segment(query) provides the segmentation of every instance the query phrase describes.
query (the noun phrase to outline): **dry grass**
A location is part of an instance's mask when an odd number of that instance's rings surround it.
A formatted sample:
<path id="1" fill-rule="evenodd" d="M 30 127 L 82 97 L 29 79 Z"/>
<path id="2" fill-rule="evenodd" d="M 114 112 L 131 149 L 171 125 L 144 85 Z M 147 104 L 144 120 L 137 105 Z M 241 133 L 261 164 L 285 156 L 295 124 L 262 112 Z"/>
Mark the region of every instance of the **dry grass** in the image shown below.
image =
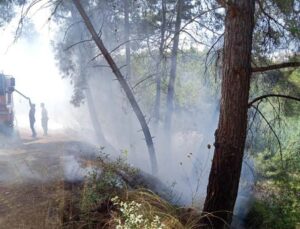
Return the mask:
<path id="1" fill-rule="evenodd" d="M 61 228 L 60 203 L 63 202 L 67 193 L 60 183 L 52 183 L 47 185 L 43 184 L 38 185 L 36 184 L 18 185 L 14 185 L 4 188 L 0 187 L 0 209 L 1 215 L 0 228 L 27 228 Z"/>
<path id="2" fill-rule="evenodd" d="M 145 190 L 137 190 L 131 191 L 126 193 L 124 200 L 127 201 L 134 201 L 142 204 L 143 212 L 147 217 L 152 218 L 156 215 L 160 217 L 162 222 L 167 228 L 186 229 L 190 229 L 195 228 L 201 216 L 199 210 L 192 208 L 184 208 L 172 205 L 168 202 L 149 190 Z"/>
<path id="3" fill-rule="evenodd" d="M 61 161 L 61 156 L 72 149 L 75 153 L 80 150 L 75 147 L 73 142 L 68 142 L 52 140 L 52 141 L 42 139 L 35 142 L 26 142 L 19 148 L 9 152 L 7 156 L 10 160 L 14 160 L 14 164 L 18 162 L 24 165 L 23 160 L 30 170 L 30 174 L 39 174 L 43 181 L 39 180 L 31 183 L 29 179 L 20 181 L 16 183 L 0 183 L 0 229 L 25 229 L 72 228 L 115 228 L 115 219 L 120 216 L 120 210 L 110 199 L 116 195 L 124 202 L 129 202 L 134 201 L 141 204 L 141 212 L 147 219 L 152 219 L 158 215 L 166 228 L 187 229 L 200 228 L 196 226 L 201 216 L 200 212 L 196 209 L 192 208 L 182 208 L 173 205 L 149 190 L 128 188 L 128 190 L 126 185 L 121 188 L 111 187 L 111 183 L 115 183 L 116 176 L 120 178 L 120 168 L 127 171 L 128 175 L 137 172 L 129 168 L 121 161 L 110 163 L 104 163 L 102 160 L 98 161 L 81 158 L 83 167 L 102 167 L 102 173 L 106 170 L 106 175 L 100 184 L 100 192 L 98 188 L 93 195 L 92 201 L 89 195 L 91 194 L 86 183 L 68 183 L 64 181 L 63 161 Z M 15 179 L 23 177 L 18 168 L 15 169 L 11 166 L 7 166 L 6 161 L 0 161 L 0 171 L 5 172 L 6 176 L 10 173 Z M 97 184 L 92 182 L 92 187 Z M 97 202 L 93 199 L 96 195 Z"/>
<path id="4" fill-rule="evenodd" d="M 141 214 L 150 221 L 154 219 L 157 215 L 165 226 L 164 229 L 188 229 L 199 228 L 198 223 L 201 216 L 200 212 L 196 209 L 192 208 L 184 208 L 172 205 L 168 202 L 149 190 L 142 189 L 129 191 L 125 189 L 119 195 L 120 201 L 128 203 L 133 201 L 141 205 L 141 210 L 136 214 Z M 65 226 L 69 228 L 115 228 L 116 220 L 121 217 L 119 206 L 115 205 L 110 199 L 106 199 L 93 208 L 88 211 L 84 212 L 81 211 L 78 221 L 72 221 L 66 222 Z"/>

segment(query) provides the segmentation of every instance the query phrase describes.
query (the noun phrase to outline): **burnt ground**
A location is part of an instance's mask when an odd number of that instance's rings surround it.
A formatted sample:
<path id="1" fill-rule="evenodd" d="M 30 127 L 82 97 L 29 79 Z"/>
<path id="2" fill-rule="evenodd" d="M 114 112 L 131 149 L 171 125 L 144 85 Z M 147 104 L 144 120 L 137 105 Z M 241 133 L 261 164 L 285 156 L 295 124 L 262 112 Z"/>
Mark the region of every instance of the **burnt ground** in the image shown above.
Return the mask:
<path id="1" fill-rule="evenodd" d="M 95 155 L 97 149 L 91 145 L 76 141 L 67 135 L 57 134 L 58 135 L 34 139 L 24 136 L 16 140 L 6 139 L 1 139 L 0 158 L 0 229 L 29 228 L 61 228 L 63 225 L 63 210 L 67 202 L 74 194 L 74 190 L 72 191 L 69 184 L 79 182 L 86 174 L 86 170 L 82 169 L 79 163 L 84 159 L 88 159 L 91 155 Z"/>
<path id="2" fill-rule="evenodd" d="M 56 133 L 55 135 L 33 139 L 29 137 L 29 133 L 24 133 L 17 139 L 0 138 L 0 229 L 17 229 L 80 228 L 86 223 L 79 218 L 80 212 L 78 208 L 82 193 L 83 182 L 84 178 L 92 168 L 99 165 L 94 163 L 96 156 L 104 156 L 99 148 L 85 142 L 76 140 L 78 136 L 70 134 Z M 141 171 L 137 173 L 129 172 L 121 168 L 115 171 L 119 178 L 127 184 L 126 187 L 130 189 L 137 189 L 142 188 L 151 190 L 168 201 L 177 200 L 177 195 L 174 190 L 155 177 Z M 101 213 L 97 212 L 102 216 L 106 216 L 107 212 Z M 101 226 L 95 228 L 104 228 Z"/>

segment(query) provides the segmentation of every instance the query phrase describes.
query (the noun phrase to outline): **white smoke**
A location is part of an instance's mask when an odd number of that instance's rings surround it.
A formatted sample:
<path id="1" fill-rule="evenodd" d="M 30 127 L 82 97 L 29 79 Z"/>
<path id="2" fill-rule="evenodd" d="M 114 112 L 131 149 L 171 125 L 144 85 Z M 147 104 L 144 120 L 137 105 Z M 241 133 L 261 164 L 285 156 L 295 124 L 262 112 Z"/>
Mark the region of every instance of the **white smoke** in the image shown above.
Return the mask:
<path id="1" fill-rule="evenodd" d="M 49 123 L 50 135 L 52 130 L 59 130 L 72 129 L 77 132 L 82 140 L 97 143 L 86 105 L 76 109 L 69 103 L 72 93 L 72 87 L 67 80 L 62 80 L 56 65 L 50 42 L 53 37 L 53 30 L 43 24 L 47 19 L 40 14 L 48 15 L 42 12 L 38 12 L 33 19 L 38 36 L 30 39 L 20 39 L 5 52 L 7 48 L 13 40 L 14 25 L 0 32 L 0 69 L 3 73 L 13 75 L 16 79 L 16 88 L 31 98 L 33 102 L 37 104 L 37 112 L 36 116 L 38 130 L 41 134 L 39 104 L 44 101 L 50 117 Z M 161 125 L 157 132 L 151 129 L 156 150 L 159 168 L 159 178 L 168 185 L 172 186 L 179 196 L 181 203 L 200 205 L 206 194 L 206 190 L 213 152 L 214 133 L 216 129 L 219 111 L 218 100 L 209 93 L 210 88 L 201 81 L 197 81 L 199 90 L 193 111 L 184 110 L 179 112 L 175 112 L 173 119 L 173 128 L 170 152 L 166 152 L 164 133 Z M 91 82 L 94 99 L 97 103 L 98 116 L 105 136 L 108 142 L 120 151 L 127 151 L 128 162 L 145 171 L 150 173 L 150 164 L 145 141 L 140 126 L 128 104 L 118 82 L 113 77 L 109 69 L 96 74 L 97 79 L 93 78 Z M 63 156 L 64 173 L 66 177 L 72 180 L 81 179 L 87 174 L 87 170 L 83 169 L 73 156 Z M 15 107 L 17 123 L 20 128 L 29 128 L 28 117 L 29 103 L 22 98 L 15 94 Z M 185 81 L 190 78 L 182 75 L 177 76 Z M 195 77 L 202 77 L 201 73 Z"/>
<path id="2" fill-rule="evenodd" d="M 16 81 L 16 89 L 30 98 L 32 102 L 36 104 L 36 126 L 38 133 L 42 133 L 40 121 L 41 115 L 40 103 L 44 102 L 49 115 L 49 128 L 51 134 L 51 130 L 61 130 L 67 128 L 79 128 L 82 124 L 76 119 L 80 119 L 80 113 L 69 103 L 72 92 L 72 88 L 68 82 L 62 80 L 56 65 L 50 42 L 55 30 L 55 25 L 46 23 L 48 17 L 49 11 L 45 9 L 37 12 L 31 18 L 30 31 L 22 35 L 14 42 L 16 29 L 19 22 L 19 17 L 17 17 L 0 31 L 1 42 L 0 43 L 0 71 L 5 74 L 15 77 Z M 20 129 L 29 129 L 29 120 L 28 116 L 29 110 L 29 104 L 27 100 L 15 92 L 14 97 L 16 124 Z M 75 117 L 77 113 L 79 117 Z M 26 27 L 26 24 L 22 26 Z"/>

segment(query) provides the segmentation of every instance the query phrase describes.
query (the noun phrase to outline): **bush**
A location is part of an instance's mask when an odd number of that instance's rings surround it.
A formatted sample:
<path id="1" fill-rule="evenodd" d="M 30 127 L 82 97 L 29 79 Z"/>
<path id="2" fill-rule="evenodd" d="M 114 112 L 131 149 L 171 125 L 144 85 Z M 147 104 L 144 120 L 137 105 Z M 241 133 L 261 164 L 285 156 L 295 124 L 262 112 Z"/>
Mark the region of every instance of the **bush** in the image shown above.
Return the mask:
<path id="1" fill-rule="evenodd" d="M 126 202 L 121 201 L 117 196 L 113 198 L 112 197 L 112 202 L 119 208 L 120 212 L 118 216 L 114 218 L 114 220 L 116 224 L 116 229 L 141 229 L 139 228 L 148 229 L 161 229 L 165 228 L 165 225 L 161 222 L 161 218 L 157 215 L 151 216 L 151 217 L 143 212 L 143 208 L 141 204 L 134 201 Z"/>

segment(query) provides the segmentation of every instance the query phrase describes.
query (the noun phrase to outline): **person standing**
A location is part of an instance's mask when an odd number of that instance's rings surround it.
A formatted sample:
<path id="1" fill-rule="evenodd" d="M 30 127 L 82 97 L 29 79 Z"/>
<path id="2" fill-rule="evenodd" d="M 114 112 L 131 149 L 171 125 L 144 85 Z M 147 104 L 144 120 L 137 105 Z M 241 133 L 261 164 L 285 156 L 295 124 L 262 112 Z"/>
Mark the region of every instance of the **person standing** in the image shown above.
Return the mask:
<path id="1" fill-rule="evenodd" d="M 35 121 L 35 104 L 32 104 L 30 100 L 29 102 L 30 106 L 29 116 L 30 126 L 32 132 L 32 136 L 34 139 L 37 135 L 34 127 Z"/>
<path id="2" fill-rule="evenodd" d="M 48 134 L 48 114 L 44 103 L 40 103 L 42 104 L 40 105 L 42 110 L 41 113 L 41 122 L 44 133 L 44 136 L 47 136 Z"/>

